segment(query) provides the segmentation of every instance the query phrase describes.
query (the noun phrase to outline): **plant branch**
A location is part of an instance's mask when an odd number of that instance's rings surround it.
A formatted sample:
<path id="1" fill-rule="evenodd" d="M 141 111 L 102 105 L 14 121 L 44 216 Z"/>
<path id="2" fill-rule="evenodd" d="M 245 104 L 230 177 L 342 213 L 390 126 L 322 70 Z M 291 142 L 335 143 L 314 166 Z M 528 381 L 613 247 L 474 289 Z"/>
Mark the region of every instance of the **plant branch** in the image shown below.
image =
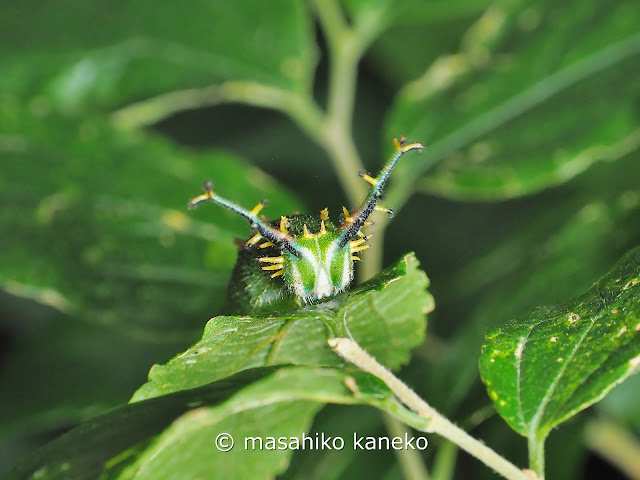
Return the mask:
<path id="1" fill-rule="evenodd" d="M 329 105 L 327 113 L 323 112 L 308 93 L 295 92 L 251 81 L 231 81 L 203 88 L 175 91 L 129 105 L 113 113 L 111 119 L 118 128 L 133 129 L 149 126 L 177 112 L 225 103 L 239 103 L 281 111 L 290 117 L 311 138 L 327 152 L 341 184 L 352 206 L 358 206 L 366 191 L 366 184 L 359 179 L 358 172 L 364 169 L 352 137 L 351 128 L 357 78 L 357 66 L 364 51 L 384 26 L 382 14 L 371 15 L 351 28 L 347 23 L 336 0 L 311 0 L 312 4 L 325 33 L 330 51 Z"/>
<path id="2" fill-rule="evenodd" d="M 278 110 L 288 115 L 310 136 L 321 145 L 325 140 L 322 134 L 324 121 L 323 112 L 306 96 L 283 89 L 249 81 L 231 81 L 198 89 L 189 89 L 171 92 L 129 105 L 115 112 L 110 116 L 113 122 L 118 128 L 129 129 L 140 128 L 151 125 L 177 112 L 225 103 L 243 103 L 254 106 Z"/>
<path id="3" fill-rule="evenodd" d="M 329 346 L 345 359 L 367 372 L 381 379 L 394 393 L 399 400 L 421 417 L 428 421 L 423 430 L 428 433 L 436 433 L 451 441 L 467 452 L 481 461 L 504 477 L 511 480 L 531 480 L 531 477 L 487 446 L 469 435 L 435 410 L 405 384 L 360 347 L 356 342 L 345 338 L 332 338 L 328 340 Z"/>
<path id="4" fill-rule="evenodd" d="M 347 23 L 337 2 L 333 0 L 314 0 L 310 2 L 314 9 L 328 45 L 330 66 L 329 70 L 328 103 L 326 121 L 323 127 L 325 141 L 323 146 L 328 153 L 343 189 L 352 206 L 357 206 L 366 191 L 365 185 L 356 174 L 364 168 L 352 137 L 352 118 L 355 100 L 355 93 L 357 78 L 357 66 L 360 57 L 357 49 L 356 36 Z"/>
<path id="5" fill-rule="evenodd" d="M 326 121 L 324 126 L 325 148 L 330 156 L 332 163 L 352 207 L 358 206 L 366 191 L 366 184 L 359 179 L 358 172 L 364 169 L 352 136 L 352 127 L 357 81 L 357 70 L 359 62 L 364 52 L 373 40 L 384 27 L 383 14 L 369 16 L 366 20 L 356 23 L 353 27 L 348 24 L 338 2 L 334 0 L 311 0 L 310 3 L 314 10 L 325 36 L 329 52 L 329 72 L 328 101 Z"/>
<path id="6" fill-rule="evenodd" d="M 357 21 L 353 27 L 348 24 L 338 3 L 334 0 L 310 0 L 315 11 L 325 36 L 329 51 L 330 63 L 328 94 L 328 106 L 326 128 L 326 147 L 344 190 L 352 206 L 357 206 L 366 193 L 366 186 L 357 175 L 364 168 L 354 143 L 352 132 L 353 114 L 357 81 L 357 70 L 360 59 L 370 44 L 386 26 L 384 10 L 380 10 Z M 372 277 L 382 269 L 383 231 L 384 223 L 374 229 L 377 236 L 367 256 L 367 260 L 358 272 L 359 280 L 363 281 Z"/>
<path id="7" fill-rule="evenodd" d="M 336 129 L 340 128 L 345 129 L 345 133 L 350 136 L 357 78 L 357 66 L 360 57 L 358 49 L 358 39 L 347 23 L 338 4 L 335 0 L 313 0 L 312 4 L 324 33 L 329 51 L 329 59 L 330 63 L 329 74 L 328 101 L 328 122 Z"/>
<path id="8" fill-rule="evenodd" d="M 347 197 L 350 204 L 350 209 L 359 206 L 366 193 L 366 183 L 359 177 L 358 173 L 364 169 L 352 138 L 350 134 L 336 129 L 333 123 L 328 123 L 323 133 L 326 140 L 322 145 L 329 155 L 333 168 L 336 173 L 341 186 Z"/>
<path id="9" fill-rule="evenodd" d="M 327 151 L 335 169 L 342 187 L 348 195 L 351 202 L 357 205 L 364 193 L 364 184 L 357 175 L 362 168 L 357 152 L 349 135 L 344 132 L 334 133 L 334 128 L 324 113 L 311 98 L 304 94 L 249 81 L 227 82 L 199 89 L 189 89 L 167 93 L 129 105 L 113 113 L 111 119 L 115 126 L 122 129 L 135 129 L 149 126 L 178 112 L 225 103 L 243 103 L 249 105 L 277 110 L 290 117 L 310 138 Z"/>

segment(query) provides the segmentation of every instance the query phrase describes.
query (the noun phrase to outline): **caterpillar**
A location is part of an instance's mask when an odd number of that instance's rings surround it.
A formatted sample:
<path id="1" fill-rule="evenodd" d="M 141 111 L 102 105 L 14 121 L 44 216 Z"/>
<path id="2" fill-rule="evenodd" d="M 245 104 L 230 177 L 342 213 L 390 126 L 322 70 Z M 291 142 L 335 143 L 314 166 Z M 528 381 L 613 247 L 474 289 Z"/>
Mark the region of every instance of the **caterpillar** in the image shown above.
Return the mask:
<path id="1" fill-rule="evenodd" d="M 270 221 L 259 215 L 266 203 L 264 199 L 249 211 L 215 193 L 211 182 L 205 183 L 204 193 L 193 198 L 188 205 L 191 209 L 204 202 L 213 202 L 234 212 L 248 220 L 254 233 L 248 240 L 239 243 L 240 250 L 228 289 L 224 313 L 239 314 L 274 311 L 299 307 L 303 304 L 318 302 L 332 297 L 348 288 L 354 277 L 354 262 L 361 260 L 359 254 L 371 246 L 366 243 L 371 236 L 363 233 L 362 228 L 373 224 L 368 219 L 373 211 L 381 211 L 393 215 L 393 210 L 377 205 L 387 181 L 401 156 L 410 151 L 424 149 L 421 143 L 406 144 L 403 136 L 399 141 L 394 138 L 395 151 L 375 178 L 361 171 L 360 176 L 370 184 L 370 191 L 359 207 L 351 213 L 344 207 L 339 227 L 330 221 L 327 207 L 318 216 L 299 214 L 281 216 L 278 220 Z"/>

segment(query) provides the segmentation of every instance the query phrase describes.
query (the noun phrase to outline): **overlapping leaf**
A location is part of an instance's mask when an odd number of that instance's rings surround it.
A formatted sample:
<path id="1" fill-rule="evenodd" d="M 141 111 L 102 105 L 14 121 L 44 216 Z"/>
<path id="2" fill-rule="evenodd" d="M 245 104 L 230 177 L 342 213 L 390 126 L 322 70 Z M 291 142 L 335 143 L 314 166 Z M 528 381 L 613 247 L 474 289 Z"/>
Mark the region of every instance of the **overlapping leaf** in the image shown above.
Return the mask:
<path id="1" fill-rule="evenodd" d="M 479 352 L 487 330 L 524 314 L 537 306 L 558 303 L 584 292 L 618 260 L 622 254 L 637 244 L 640 237 L 640 193 L 636 179 L 640 172 L 639 156 L 633 155 L 617 162 L 598 165 L 565 186 L 529 202 L 520 201 L 500 207 L 499 212 L 511 212 L 502 215 L 518 215 L 518 220 L 502 224 L 499 213 L 488 228 L 495 233 L 483 235 L 482 242 L 495 239 L 495 246 L 484 248 L 488 251 L 441 281 L 441 305 L 450 308 L 451 303 L 468 305 L 464 327 L 456 330 L 454 337 L 431 371 L 430 380 L 438 391 L 446 389 L 447 394 L 441 399 L 450 409 L 464 399 L 477 376 L 477 364 L 468 352 Z M 458 285 L 465 285 L 464 292 L 458 292 Z"/>
<path id="2" fill-rule="evenodd" d="M 100 105 L 110 107 L 162 92 L 204 86 L 224 80 L 248 80 L 292 90 L 300 90 L 309 87 L 315 56 L 311 23 L 304 5 L 293 0 L 277 0 L 269 3 L 253 0 L 229 1 L 196 1 L 188 4 L 160 3 L 144 0 L 114 6 L 96 1 L 75 1 L 65 4 L 65 8 L 42 2 L 7 3 L 0 7 L 0 67 L 3 72 L 0 89 L 33 99 L 37 105 L 76 111 L 88 106 Z"/>
<path id="3" fill-rule="evenodd" d="M 297 437 L 308 429 L 314 414 L 325 403 L 362 403 L 383 406 L 393 400 L 386 387 L 366 374 L 355 373 L 357 390 L 349 390 L 344 383 L 347 373 L 338 370 L 318 369 L 317 365 L 341 365 L 341 359 L 326 346 L 328 335 L 352 335 L 381 360 L 395 367 L 407 361 L 410 350 L 423 340 L 426 313 L 433 308 L 433 300 L 425 290 L 428 281 L 413 255 L 408 255 L 397 264 L 370 281 L 334 300 L 278 317 L 249 318 L 217 317 L 209 323 L 200 342 L 164 366 L 156 366 L 150 375 L 150 381 L 134 395 L 135 403 L 93 420 L 62 437 L 16 467 L 9 478 L 25 478 L 33 474 L 46 479 L 63 478 L 71 472 L 78 478 L 89 478 L 104 469 L 105 478 L 188 478 L 212 471 L 223 472 L 231 478 L 268 476 L 284 470 L 292 451 L 245 450 L 243 443 L 229 453 L 217 452 L 213 443 L 219 433 L 229 433 L 242 443 L 245 436 Z M 283 368 L 263 382 L 259 380 L 266 372 L 251 367 L 300 363 L 309 367 Z M 185 411 L 203 406 L 187 413 L 161 434 L 160 430 Z M 228 401 L 219 403 L 243 385 L 249 385 Z M 66 453 L 70 447 L 81 452 L 70 461 Z"/>
<path id="4" fill-rule="evenodd" d="M 276 448 L 278 443 L 266 444 L 269 438 L 284 437 L 288 443 L 297 439 L 302 446 L 302 433 L 307 432 L 314 414 L 326 403 L 373 405 L 397 414 L 401 409 L 387 387 L 379 380 L 361 372 L 352 375 L 336 369 L 305 367 L 285 367 L 274 373 L 272 368 L 251 370 L 197 389 L 193 389 L 135 403 L 94 419 L 62 436 L 16 466 L 6 477 L 12 480 L 36 477 L 45 480 L 54 480 L 72 477 L 79 480 L 93 478 L 102 473 L 100 478 L 139 479 L 152 478 L 157 479 L 192 478 L 213 473 L 230 478 L 269 478 L 285 469 L 294 448 Z M 230 434 L 236 446 L 228 452 L 217 450 L 215 441 L 220 434 Z M 307 441 L 306 448 L 318 448 L 313 434 L 312 439 Z M 68 451 L 74 451 L 74 458 L 69 458 Z M 353 439 L 346 437 L 344 446 Z"/>
<path id="5" fill-rule="evenodd" d="M 153 436 L 158 434 L 181 414 L 201 405 L 209 405 L 222 402 L 245 386 L 266 376 L 273 372 L 269 368 L 245 372 L 232 378 L 217 382 L 215 386 L 181 393 L 133 405 L 127 405 L 111 412 L 97 417 L 79 426 L 37 451 L 12 469 L 7 477 L 17 479 L 23 478 L 62 479 L 93 479 L 98 477 L 111 458 L 117 457 L 124 452 L 135 452 L 147 443 Z M 70 451 L 74 452 L 73 457 L 68 456 Z M 111 461 L 117 465 L 119 461 Z M 125 454 L 124 459 L 130 458 Z"/>
<path id="6" fill-rule="evenodd" d="M 4 206 L 0 212 L 2 261 L 0 265 L 0 288 L 16 296 L 26 297 L 64 312 L 40 327 L 27 328 L 28 316 L 15 321 L 33 333 L 16 340 L 15 353 L 7 357 L 2 374 L 0 432 L 11 425 L 24 429 L 57 427 L 90 416 L 128 398 L 150 366 L 196 339 L 204 320 L 220 307 L 235 256 L 234 236 L 247 236 L 250 230 L 242 220 L 209 205 L 188 213 L 188 198 L 200 192 L 202 180 L 213 179 L 221 194 L 249 207 L 264 197 L 271 201 L 265 213 L 287 214 L 301 205 L 270 178 L 237 157 L 221 152 L 198 154 L 179 149 L 155 137 L 146 137 L 114 131 L 107 123 L 95 118 L 80 122 L 52 115 L 38 116 L 14 99 L 0 103 L 0 161 L 4 167 L 0 182 L 0 198 Z M 25 376 L 38 384 L 38 396 L 23 385 Z"/>
<path id="7" fill-rule="evenodd" d="M 502 417 L 520 434 L 539 439 L 544 438 L 553 427 L 602 398 L 608 391 L 638 370 L 640 365 L 640 248 L 636 248 L 623 257 L 615 267 L 583 296 L 551 308 L 539 308 L 529 315 L 488 334 L 480 361 L 481 374 L 490 396 Z"/>
<path id="8" fill-rule="evenodd" d="M 411 253 L 395 265 L 357 289 L 328 302 L 273 316 L 257 315 L 238 317 L 226 316 L 216 317 L 210 320 L 200 341 L 188 350 L 164 365 L 155 365 L 149 374 L 149 382 L 141 387 L 132 398 L 136 401 L 203 385 L 248 368 L 284 364 L 335 366 L 341 364 L 340 359 L 328 348 L 326 341 L 331 336 L 351 336 L 380 361 L 391 368 L 396 368 L 407 362 L 410 350 L 420 344 L 424 338 L 425 316 L 433 307 L 433 299 L 425 290 L 428 280 L 422 271 L 418 270 L 418 262 Z"/>
<path id="9" fill-rule="evenodd" d="M 431 169 L 419 184 L 426 191 L 452 197 L 493 199 L 518 196 L 565 182 L 598 161 L 619 158 L 640 144 L 640 121 L 633 106 L 639 91 L 638 83 L 627 81 L 634 76 L 640 55 L 639 14 L 636 7 L 623 1 L 606 4 L 593 0 L 587 3 L 581 2 L 564 3 L 538 2 L 515 8 L 495 7 L 500 11 L 480 26 L 489 34 L 497 29 L 501 32 L 502 46 L 496 51 L 468 46 L 464 54 L 433 65 L 426 76 L 400 94 L 388 121 L 387 132 L 402 132 L 412 139 L 418 139 L 430 147 L 428 155 L 412 159 L 400 166 L 407 178 L 401 184 L 412 183 L 416 173 Z M 388 197 L 403 198 L 407 194 L 399 188 Z"/>
<path id="10" fill-rule="evenodd" d="M 0 111 L 0 128 L 5 132 L 0 152 L 6 174 L 0 180 L 0 193 L 3 205 L 0 221 L 7 233 L 0 240 L 5 257 L 0 272 L 0 284 L 12 293 L 30 295 L 65 312 L 91 312 L 93 320 L 106 323 L 119 322 L 123 329 L 135 332 L 137 326 L 152 324 L 155 329 L 177 327 L 175 318 L 188 319 L 192 312 L 214 311 L 220 304 L 235 257 L 234 236 L 248 236 L 249 230 L 242 219 L 220 209 L 204 207 L 189 213 L 186 206 L 190 197 L 200 193 L 202 181 L 211 178 L 221 194 L 249 207 L 262 198 L 271 200 L 266 213 L 285 214 L 300 206 L 294 199 L 279 189 L 273 180 L 236 157 L 226 153 L 196 154 L 180 151 L 164 141 L 116 132 L 98 119 L 76 122 L 54 117 L 38 118 L 8 101 Z"/>
<path id="11" fill-rule="evenodd" d="M 377 403 L 381 401 L 370 397 L 354 396 L 344 383 L 347 374 L 338 370 L 300 367 L 282 368 L 271 377 L 246 388 L 228 402 L 218 407 L 196 410 L 184 415 L 155 440 L 121 478 L 151 479 L 195 478 L 217 472 L 229 479 L 270 478 L 275 474 L 283 472 L 296 448 L 278 448 L 273 442 L 271 447 L 266 443 L 269 438 L 283 438 L 289 441 L 300 441 L 303 432 L 308 431 L 314 414 L 326 403 Z M 235 441 L 235 447 L 229 452 L 218 452 L 212 443 L 220 433 L 229 433 Z M 386 400 L 390 402 L 391 394 L 386 389 Z M 250 439 L 260 436 L 260 440 Z"/>

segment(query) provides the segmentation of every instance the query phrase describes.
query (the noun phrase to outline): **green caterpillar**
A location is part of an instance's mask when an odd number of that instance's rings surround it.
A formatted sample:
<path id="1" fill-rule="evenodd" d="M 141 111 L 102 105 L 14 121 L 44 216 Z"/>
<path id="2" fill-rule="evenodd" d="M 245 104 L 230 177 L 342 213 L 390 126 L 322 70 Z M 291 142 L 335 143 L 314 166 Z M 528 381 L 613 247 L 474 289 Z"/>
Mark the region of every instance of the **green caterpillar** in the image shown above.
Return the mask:
<path id="1" fill-rule="evenodd" d="M 368 248 L 366 241 L 371 237 L 362 233 L 361 229 L 371 224 L 367 219 L 374 210 L 393 214 L 391 210 L 377 205 L 390 173 L 402 155 L 407 152 L 425 148 L 419 143 L 405 144 L 404 137 L 399 140 L 393 139 L 396 150 L 375 179 L 364 172 L 359 175 L 371 185 L 371 190 L 359 208 L 350 214 L 344 206 L 341 225 L 337 227 L 329 220 L 328 208 L 321 211 L 319 217 L 301 214 L 297 214 L 271 222 L 258 216 L 266 202 L 262 201 L 251 210 L 247 210 L 213 192 L 211 182 L 205 183 L 205 193 L 196 197 L 189 202 L 190 209 L 205 201 L 211 201 L 229 209 L 247 219 L 255 233 L 250 239 L 242 243 L 227 294 L 225 313 L 241 314 L 273 311 L 298 307 L 304 303 L 311 303 L 331 297 L 345 290 L 353 280 L 354 262 L 360 260 L 358 253 Z"/>

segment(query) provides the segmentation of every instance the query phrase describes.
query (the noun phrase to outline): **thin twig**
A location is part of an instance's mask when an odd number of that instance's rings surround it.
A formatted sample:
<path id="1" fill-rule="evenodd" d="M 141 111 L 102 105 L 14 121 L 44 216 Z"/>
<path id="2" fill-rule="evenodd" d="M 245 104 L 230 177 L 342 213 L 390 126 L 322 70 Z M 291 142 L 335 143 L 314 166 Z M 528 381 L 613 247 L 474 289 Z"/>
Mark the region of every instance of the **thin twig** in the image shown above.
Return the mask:
<path id="1" fill-rule="evenodd" d="M 531 480 L 531 476 L 524 472 L 491 449 L 462 430 L 436 411 L 405 384 L 360 347 L 356 342 L 345 338 L 333 338 L 328 340 L 328 345 L 348 361 L 379 378 L 391 389 L 400 401 L 423 418 L 429 421 L 423 431 L 436 433 L 453 442 L 461 448 L 469 453 L 506 478 L 512 480 Z"/>
<path id="2" fill-rule="evenodd" d="M 311 2 L 321 26 L 328 46 L 330 66 L 329 71 L 328 102 L 328 114 L 329 122 L 337 127 L 346 128 L 346 132 L 350 137 L 356 85 L 357 79 L 357 64 L 359 60 L 358 40 L 343 15 L 339 4 L 334 0 L 315 0 Z"/>
<path id="3" fill-rule="evenodd" d="M 334 0 L 312 0 L 311 4 L 322 28 L 329 51 L 329 75 L 327 116 L 323 131 L 325 139 L 324 147 L 328 153 L 343 189 L 353 207 L 357 206 L 367 190 L 357 175 L 363 169 L 363 165 L 353 141 L 352 132 L 352 120 L 357 80 L 357 68 L 361 53 L 361 47 L 359 39 L 344 18 L 340 5 Z"/>
<path id="4" fill-rule="evenodd" d="M 309 98 L 301 94 L 251 81 L 231 81 L 202 88 L 181 90 L 164 94 L 129 105 L 113 113 L 110 118 L 117 127 L 125 129 L 134 129 L 149 126 L 178 112 L 225 103 L 242 103 L 254 106 L 278 110 L 288 115 L 308 134 L 319 143 L 325 143 L 323 135 L 324 114 L 316 104 Z"/>
<path id="5" fill-rule="evenodd" d="M 357 207 L 366 192 L 366 186 L 357 175 L 364 167 L 353 141 L 352 126 L 357 80 L 357 70 L 360 59 L 371 43 L 387 25 L 385 10 L 379 10 L 376 15 L 371 15 L 352 26 L 348 24 L 336 0 L 312 0 L 311 3 L 320 23 L 328 45 L 330 57 L 330 68 L 328 92 L 328 105 L 327 122 L 325 126 L 326 148 L 346 194 L 352 207 Z M 372 277 L 382 269 L 383 227 L 375 227 L 377 239 L 367 256 L 367 261 L 358 272 L 359 280 L 363 281 Z"/>

